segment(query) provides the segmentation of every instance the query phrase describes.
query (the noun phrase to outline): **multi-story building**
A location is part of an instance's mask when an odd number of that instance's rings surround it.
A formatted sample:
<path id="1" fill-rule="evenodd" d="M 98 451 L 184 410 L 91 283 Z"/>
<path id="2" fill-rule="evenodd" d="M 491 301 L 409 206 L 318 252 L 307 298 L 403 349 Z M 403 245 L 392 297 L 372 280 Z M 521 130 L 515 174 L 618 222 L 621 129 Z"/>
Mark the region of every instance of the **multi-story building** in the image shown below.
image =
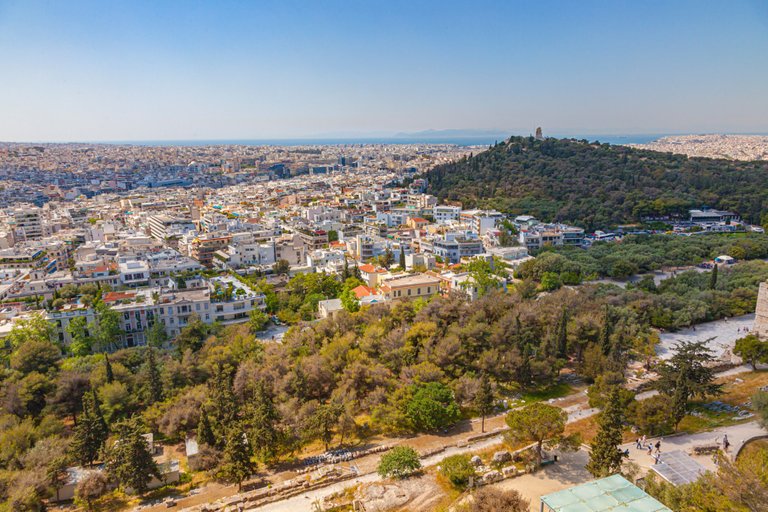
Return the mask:
<path id="1" fill-rule="evenodd" d="M 465 210 L 460 213 L 460 219 L 470 225 L 475 232 L 479 235 L 483 235 L 487 230 L 495 228 L 497 223 L 502 220 L 504 216 L 500 212 L 493 210 Z"/>
<path id="2" fill-rule="evenodd" d="M 230 235 L 219 236 L 206 234 L 197 237 L 192 240 L 190 244 L 190 256 L 201 264 L 209 268 L 213 267 L 213 258 L 215 253 L 228 245 L 231 239 Z"/>
<path id="3" fill-rule="evenodd" d="M 172 236 L 180 234 L 189 231 L 194 231 L 196 228 L 195 224 L 190 220 L 178 218 L 163 214 L 155 215 L 149 217 L 148 222 L 151 236 L 159 240 L 164 240 Z"/>
<path id="4" fill-rule="evenodd" d="M 382 283 L 379 287 L 382 294 L 387 300 L 403 300 L 411 298 L 429 297 L 440 292 L 440 278 L 429 274 L 415 274 L 388 280 Z"/>
<path id="5" fill-rule="evenodd" d="M 306 253 L 307 249 L 301 237 L 293 235 L 284 235 L 274 241 L 275 253 L 275 260 L 285 260 L 291 265 L 303 265 L 306 260 Z"/>
<path id="6" fill-rule="evenodd" d="M 246 322 L 252 309 L 265 309 L 264 295 L 256 292 L 229 275 L 205 281 L 201 280 L 190 281 L 190 288 L 179 290 L 176 286 L 139 288 L 127 291 L 108 292 L 101 299 L 120 315 L 122 334 L 117 346 L 132 346 L 146 344 L 146 330 L 156 321 L 160 321 L 170 339 L 176 336 L 189 322 L 193 314 L 197 315 L 206 325 L 215 322 L 225 325 Z M 72 342 L 67 327 L 75 317 L 85 317 L 88 323 L 99 322 L 94 310 L 81 304 L 73 303 L 48 313 L 46 318 L 54 324 L 60 341 L 66 345 Z"/>
<path id="7" fill-rule="evenodd" d="M 316 271 L 339 272 L 344 266 L 346 259 L 345 253 L 340 250 L 327 250 L 321 249 L 310 252 L 307 256 L 307 265 L 314 268 Z"/>
<path id="8" fill-rule="evenodd" d="M 409 270 L 413 269 L 416 266 L 421 266 L 428 270 L 434 268 L 436 263 L 435 255 L 426 253 L 418 253 L 414 254 L 405 254 L 406 269 Z"/>
<path id="9" fill-rule="evenodd" d="M 381 255 L 385 254 L 388 244 L 386 239 L 375 236 L 359 235 L 347 242 L 347 249 L 358 261 L 366 262 Z"/>
<path id="10" fill-rule="evenodd" d="M 236 269 L 251 266 L 273 265 L 276 261 L 276 251 L 274 239 L 263 241 L 254 236 L 241 237 L 233 236 L 232 242 L 226 248 L 216 252 L 214 256 L 214 263 L 215 267 Z"/>
<path id="11" fill-rule="evenodd" d="M 437 204 L 437 197 L 427 194 L 417 193 L 415 194 L 408 194 L 406 201 L 406 206 L 412 209 L 433 209 Z"/>
<path id="12" fill-rule="evenodd" d="M 318 229 L 314 230 L 304 229 L 299 229 L 298 233 L 308 250 L 312 251 L 313 250 L 320 249 L 328 245 L 329 240 L 327 231 Z"/>
<path id="13" fill-rule="evenodd" d="M 14 226 L 17 239 L 24 240 L 38 240 L 44 236 L 44 232 L 41 212 L 40 208 L 31 207 L 29 208 L 17 208 L 13 210 Z"/>
<path id="14" fill-rule="evenodd" d="M 457 206 L 445 205 L 434 206 L 433 213 L 433 217 L 436 223 L 441 224 L 446 224 L 455 221 L 459 220 L 461 212 L 461 207 Z"/>
<path id="15" fill-rule="evenodd" d="M 462 258 L 473 256 L 484 253 L 484 248 L 482 242 L 476 239 L 470 239 L 462 237 L 457 237 L 452 239 L 435 240 L 433 243 L 433 250 L 434 254 L 453 264 L 460 263 Z"/>
<path id="16" fill-rule="evenodd" d="M 579 246 L 583 244 L 585 239 L 584 229 L 556 224 L 536 224 L 529 229 L 520 231 L 518 237 L 521 244 L 526 246 L 530 250 L 538 250 L 545 246 L 559 246 L 566 245 Z"/>

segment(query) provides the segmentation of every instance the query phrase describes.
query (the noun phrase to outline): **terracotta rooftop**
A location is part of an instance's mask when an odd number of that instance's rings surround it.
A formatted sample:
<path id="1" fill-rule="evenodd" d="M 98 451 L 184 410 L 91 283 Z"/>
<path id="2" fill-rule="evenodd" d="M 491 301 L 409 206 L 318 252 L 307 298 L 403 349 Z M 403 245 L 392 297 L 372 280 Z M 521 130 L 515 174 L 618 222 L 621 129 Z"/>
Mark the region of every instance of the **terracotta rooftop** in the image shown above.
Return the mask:
<path id="1" fill-rule="evenodd" d="M 363 285 L 361 285 L 351 290 L 359 300 L 367 296 L 374 295 L 377 293 L 373 288 Z"/>

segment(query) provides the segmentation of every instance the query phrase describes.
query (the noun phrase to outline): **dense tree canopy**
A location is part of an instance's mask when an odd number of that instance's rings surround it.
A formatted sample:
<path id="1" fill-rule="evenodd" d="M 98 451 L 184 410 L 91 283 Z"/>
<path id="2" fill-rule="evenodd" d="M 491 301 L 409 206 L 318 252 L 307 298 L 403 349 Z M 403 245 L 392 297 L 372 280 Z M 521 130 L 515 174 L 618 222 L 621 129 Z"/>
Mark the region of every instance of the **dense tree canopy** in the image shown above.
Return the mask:
<path id="1" fill-rule="evenodd" d="M 759 224 L 768 202 L 768 187 L 755 187 L 755 183 L 768 183 L 768 162 L 745 162 L 699 158 L 568 139 L 554 139 L 536 140 L 532 137 L 512 137 L 486 151 L 455 162 L 438 166 L 426 173 L 429 183 L 428 191 L 442 200 L 459 200 L 465 207 L 488 206 L 510 214 L 531 214 L 542 220 L 569 222 L 593 229 L 639 220 L 643 217 L 687 213 L 688 209 L 705 205 L 736 211 L 752 223 Z"/>

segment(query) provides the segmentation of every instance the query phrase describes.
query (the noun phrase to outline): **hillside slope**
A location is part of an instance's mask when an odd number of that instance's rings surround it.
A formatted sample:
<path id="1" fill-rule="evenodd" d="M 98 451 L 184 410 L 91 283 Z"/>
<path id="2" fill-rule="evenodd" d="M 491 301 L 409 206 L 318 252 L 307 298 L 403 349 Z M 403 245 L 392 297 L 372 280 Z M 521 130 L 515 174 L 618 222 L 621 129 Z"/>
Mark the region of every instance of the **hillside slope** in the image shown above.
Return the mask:
<path id="1" fill-rule="evenodd" d="M 430 182 L 428 191 L 443 200 L 459 200 L 467 207 L 480 206 L 496 208 L 506 213 L 519 214 L 527 213 L 546 221 L 570 222 L 592 229 L 639 220 L 643 216 L 685 214 L 689 208 L 707 206 L 737 211 L 748 222 L 760 223 L 762 215 L 768 211 L 768 162 L 740 162 L 702 158 L 689 158 L 685 156 L 569 139 L 536 140 L 532 137 L 513 137 L 477 155 L 437 167 L 425 173 Z"/>

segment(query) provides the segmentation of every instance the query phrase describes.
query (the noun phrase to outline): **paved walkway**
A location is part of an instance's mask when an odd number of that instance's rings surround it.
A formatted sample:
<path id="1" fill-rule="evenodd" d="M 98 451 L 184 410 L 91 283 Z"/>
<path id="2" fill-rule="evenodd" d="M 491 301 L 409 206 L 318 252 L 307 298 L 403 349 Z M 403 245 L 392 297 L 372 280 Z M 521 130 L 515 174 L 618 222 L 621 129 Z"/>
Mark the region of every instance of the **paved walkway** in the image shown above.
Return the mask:
<path id="1" fill-rule="evenodd" d="M 660 342 L 656 349 L 657 355 L 662 359 L 668 359 L 674 354 L 670 351 L 677 342 L 693 342 L 704 341 L 717 357 L 721 356 L 725 351 L 733 348 L 736 340 L 747 335 L 744 329 L 750 330 L 754 324 L 755 314 L 750 314 L 737 317 L 699 324 L 693 328 L 683 329 L 677 332 L 661 333 Z"/>
<path id="2" fill-rule="evenodd" d="M 535 512 L 540 512 L 540 496 L 558 491 L 593 480 L 593 476 L 584 468 L 589 459 L 588 453 L 583 449 L 573 453 L 559 453 L 557 463 L 547 466 L 532 474 L 527 474 L 514 478 L 504 480 L 496 484 L 492 484 L 494 488 L 506 490 L 516 489 L 522 496 L 530 501 L 530 511 Z"/>
<path id="3" fill-rule="evenodd" d="M 731 445 L 729 449 L 729 454 L 734 454 L 744 442 L 754 437 L 768 434 L 766 430 L 760 427 L 756 421 L 720 428 L 712 431 L 661 438 L 661 453 L 679 450 L 684 451 L 690 455 L 706 468 L 714 471 L 715 466 L 711 455 L 692 455 L 693 446 L 717 443 L 721 443 L 724 435 L 727 435 Z M 630 449 L 630 461 L 637 463 L 644 470 L 649 470 L 653 464 L 653 457 L 647 454 L 647 450 L 637 450 L 634 442 L 621 445 L 621 450 Z M 655 444 L 659 438 L 653 438 L 648 441 Z"/>

